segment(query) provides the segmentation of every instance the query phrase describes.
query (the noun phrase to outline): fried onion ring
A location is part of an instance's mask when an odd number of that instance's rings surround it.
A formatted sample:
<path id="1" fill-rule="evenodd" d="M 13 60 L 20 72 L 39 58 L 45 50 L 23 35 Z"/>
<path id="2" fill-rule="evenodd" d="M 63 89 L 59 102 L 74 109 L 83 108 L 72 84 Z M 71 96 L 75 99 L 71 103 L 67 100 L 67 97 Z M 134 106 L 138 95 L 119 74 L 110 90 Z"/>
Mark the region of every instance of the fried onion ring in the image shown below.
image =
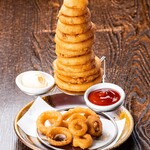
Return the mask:
<path id="1" fill-rule="evenodd" d="M 90 109 L 88 108 L 77 107 L 73 109 L 69 109 L 66 113 L 63 114 L 63 121 L 62 121 L 65 126 L 68 127 L 68 120 L 70 120 L 73 114 L 80 113 L 80 115 L 87 116 L 88 117 L 90 115 L 96 115 L 96 113 Z"/>
<path id="2" fill-rule="evenodd" d="M 59 19 L 57 23 L 57 28 L 62 32 L 66 34 L 81 34 L 86 32 L 91 28 L 92 24 L 91 22 L 84 23 L 82 24 L 74 25 L 70 25 L 62 23 Z"/>
<path id="3" fill-rule="evenodd" d="M 63 79 L 59 78 L 64 81 L 65 81 L 70 78 L 71 78 L 75 79 L 80 78 L 79 81 L 81 80 L 81 81 L 85 80 L 89 77 L 88 81 L 89 80 L 91 79 L 90 75 L 91 76 L 95 74 L 99 74 L 99 76 L 101 76 L 100 71 L 100 69 L 98 68 L 94 68 L 88 71 L 75 73 L 70 72 L 68 73 L 64 71 L 56 69 L 56 67 L 54 68 L 55 70 L 53 71 L 57 74 L 59 74 L 59 77 L 63 77 L 61 78 Z M 67 79 L 64 79 L 65 78 Z M 73 83 L 73 80 L 72 81 Z"/>
<path id="4" fill-rule="evenodd" d="M 92 115 L 97 115 L 95 112 L 88 108 L 76 107 L 77 108 L 70 109 L 66 112 L 63 114 L 63 120 L 66 120 L 70 118 L 74 113 L 79 113 L 85 115 L 86 113 L 87 116 Z"/>
<path id="5" fill-rule="evenodd" d="M 49 127 L 47 127 L 46 128 L 45 123 L 48 119 L 52 125 L 53 126 L 60 126 L 62 121 L 62 114 L 60 112 L 56 111 L 48 111 L 41 113 L 36 122 L 37 127 L 40 132 L 46 135 L 47 131 L 48 131 Z M 55 119 L 55 122 L 52 120 Z"/>
<path id="6" fill-rule="evenodd" d="M 86 121 L 86 117 L 85 116 L 80 114 L 81 113 L 75 113 L 71 115 L 69 119 L 69 123 L 76 119 L 80 119 Z"/>
<path id="7" fill-rule="evenodd" d="M 65 121 L 67 120 L 64 120 L 62 121 L 62 125 L 63 127 L 67 127 L 68 129 L 68 124 L 74 120 L 75 119 L 81 119 L 85 121 L 86 121 L 86 117 L 85 116 L 80 114 L 81 113 L 76 113 L 72 114 L 69 118 L 69 120 Z"/>
<path id="8" fill-rule="evenodd" d="M 61 48 L 57 43 L 56 47 L 55 51 L 56 49 L 56 55 L 62 57 L 67 57 L 67 58 L 71 57 L 75 57 L 87 54 L 90 52 L 90 49 L 81 50 L 75 51 L 77 50 L 73 51 L 75 50 L 69 50 Z"/>
<path id="9" fill-rule="evenodd" d="M 60 79 L 55 75 L 54 76 L 55 80 L 58 87 L 63 90 L 74 92 L 82 92 L 83 91 L 84 92 L 85 91 L 91 86 L 100 82 L 101 82 L 101 76 L 100 76 L 94 80 L 93 81 L 81 84 L 73 84 L 65 82 Z"/>
<path id="10" fill-rule="evenodd" d="M 63 146 L 67 145 L 72 142 L 72 135 L 69 130 L 70 129 L 68 129 L 64 127 L 51 127 L 48 131 L 48 133 L 46 135 L 48 139 L 48 141 L 51 145 L 58 146 Z M 59 135 L 60 137 L 61 135 L 65 136 L 65 138 L 60 140 L 57 140 Z"/>
<path id="11" fill-rule="evenodd" d="M 57 64 L 53 63 L 54 67 L 54 72 L 56 72 L 63 76 L 66 76 L 74 78 L 85 77 L 89 77 L 87 76 L 93 75 L 99 72 L 100 72 L 100 67 L 101 63 L 99 62 L 95 62 L 96 67 L 86 71 L 82 72 L 68 72 L 64 70 L 61 70 L 57 68 Z M 57 60 L 58 62 L 59 64 L 59 59 Z"/>
<path id="12" fill-rule="evenodd" d="M 82 72 L 92 69 L 96 66 L 95 61 L 95 59 L 94 59 L 90 61 L 85 64 L 81 65 L 70 66 L 62 64 L 63 63 L 58 62 L 57 58 L 55 61 L 54 59 L 53 65 L 57 65 L 58 69 L 68 72 L 76 72 L 74 73 L 78 72 Z"/>
<path id="13" fill-rule="evenodd" d="M 62 14 L 66 16 L 71 16 L 72 17 L 77 16 L 81 16 L 87 13 L 89 10 L 87 7 L 83 9 L 77 9 L 79 8 L 74 9 L 67 7 L 64 5 L 62 5 L 60 10 L 59 13 L 58 18 L 60 14 Z"/>
<path id="14" fill-rule="evenodd" d="M 73 142 L 73 146 L 75 147 L 79 147 L 83 149 L 85 149 L 91 146 L 93 142 L 93 140 L 90 134 L 86 134 L 81 137 L 77 136 L 74 136 Z"/>
<path id="15" fill-rule="evenodd" d="M 91 15 L 90 11 L 88 10 L 89 11 L 85 14 L 81 16 L 78 16 L 72 17 L 61 14 L 59 15 L 59 19 L 62 23 L 72 25 L 78 24 L 82 24 L 90 21 Z"/>
<path id="16" fill-rule="evenodd" d="M 83 136 L 86 132 L 88 128 L 85 120 L 79 119 L 76 119 L 72 120 L 70 123 L 69 121 L 68 128 L 73 135 L 79 136 Z"/>
<path id="17" fill-rule="evenodd" d="M 102 123 L 99 116 L 97 115 L 98 116 L 93 115 L 89 115 L 91 116 L 88 116 L 87 120 L 88 128 L 88 133 L 93 136 L 98 137 L 102 134 Z"/>
<path id="18" fill-rule="evenodd" d="M 55 68 L 54 72 L 55 72 L 61 75 L 66 77 L 79 78 L 84 78 L 85 76 L 85 78 L 95 74 L 100 73 L 100 68 L 97 67 L 87 71 L 83 72 L 76 72 L 78 73 L 70 72 L 69 73 L 67 72 L 62 70 L 58 70 L 55 66 L 54 70 Z"/>
<path id="19" fill-rule="evenodd" d="M 80 56 L 76 57 L 67 58 L 63 57 L 59 57 L 58 55 L 57 59 L 58 61 L 59 62 L 65 65 L 80 65 L 85 64 L 92 59 L 94 59 L 95 56 L 93 51 L 91 51 L 91 52 L 85 55 Z"/>
<path id="20" fill-rule="evenodd" d="M 56 33 L 59 39 L 65 42 L 70 42 L 71 40 L 72 43 L 76 43 L 88 40 L 89 39 L 94 36 L 94 33 L 96 29 L 95 25 L 92 23 L 92 25 L 91 29 L 90 29 L 86 32 L 82 34 L 73 34 L 75 35 L 66 34 L 57 29 L 56 28 Z"/>
<path id="21" fill-rule="evenodd" d="M 58 43 L 59 47 L 61 47 L 63 49 L 67 49 L 69 51 L 70 50 L 77 51 L 81 50 L 80 51 L 84 50 L 83 51 L 87 50 L 91 48 L 94 42 L 94 37 L 92 37 L 89 39 L 88 40 L 76 43 L 72 43 L 64 42 L 57 37 L 57 34 L 55 37 L 55 41 L 57 45 Z"/>
<path id="22" fill-rule="evenodd" d="M 56 76 L 62 80 L 62 81 L 74 84 L 80 84 L 93 81 L 95 79 L 100 76 L 100 71 L 95 74 L 91 75 L 87 77 L 84 77 L 74 78 L 61 75 L 56 72 L 55 71 Z"/>
<path id="23" fill-rule="evenodd" d="M 76 9 L 74 8 L 85 9 L 83 8 L 87 7 L 88 3 L 88 0 L 79 0 L 81 1 L 73 0 L 64 0 L 63 4 L 68 7 L 71 8 Z"/>

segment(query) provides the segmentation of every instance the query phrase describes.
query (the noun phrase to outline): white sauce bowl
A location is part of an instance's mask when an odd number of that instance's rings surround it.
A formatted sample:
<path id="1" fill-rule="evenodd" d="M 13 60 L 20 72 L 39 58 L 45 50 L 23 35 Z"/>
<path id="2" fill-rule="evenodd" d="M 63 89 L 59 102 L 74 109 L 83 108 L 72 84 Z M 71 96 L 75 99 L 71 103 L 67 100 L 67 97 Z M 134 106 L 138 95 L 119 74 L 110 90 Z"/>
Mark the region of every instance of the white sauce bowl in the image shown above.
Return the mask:
<path id="1" fill-rule="evenodd" d="M 55 81 L 52 75 L 49 74 L 45 72 L 39 71 L 26 71 L 28 72 L 24 72 L 20 74 L 17 76 L 15 81 L 17 86 L 18 86 L 20 90 L 29 95 L 38 95 L 43 94 L 47 92 L 54 86 L 55 82 Z M 31 74 L 39 73 L 42 74 L 42 75 L 45 79 L 47 81 L 47 85 L 44 87 L 36 88 L 32 88 L 24 86 L 22 82 L 22 78 L 26 73 Z"/>

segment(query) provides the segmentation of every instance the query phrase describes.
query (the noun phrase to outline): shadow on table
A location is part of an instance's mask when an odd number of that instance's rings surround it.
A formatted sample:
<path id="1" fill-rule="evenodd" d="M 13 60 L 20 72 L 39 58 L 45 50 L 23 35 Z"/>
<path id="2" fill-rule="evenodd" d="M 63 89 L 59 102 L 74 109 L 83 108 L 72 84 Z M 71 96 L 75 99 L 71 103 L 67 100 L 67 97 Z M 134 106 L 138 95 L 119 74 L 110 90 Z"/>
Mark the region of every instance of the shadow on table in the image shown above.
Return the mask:
<path id="1" fill-rule="evenodd" d="M 131 135 L 129 138 L 129 139 L 120 146 L 114 150 L 135 150 L 136 145 L 135 144 L 133 139 Z"/>

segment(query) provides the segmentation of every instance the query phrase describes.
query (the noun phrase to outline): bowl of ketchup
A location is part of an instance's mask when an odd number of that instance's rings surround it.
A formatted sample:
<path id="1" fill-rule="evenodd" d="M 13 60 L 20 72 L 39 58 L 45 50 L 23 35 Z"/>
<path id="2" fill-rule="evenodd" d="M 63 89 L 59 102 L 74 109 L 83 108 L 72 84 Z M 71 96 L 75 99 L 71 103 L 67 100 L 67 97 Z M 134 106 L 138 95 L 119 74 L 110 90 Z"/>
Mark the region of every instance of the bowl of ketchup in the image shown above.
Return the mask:
<path id="1" fill-rule="evenodd" d="M 84 99 L 88 107 L 89 107 L 95 111 L 98 112 L 102 112 L 111 111 L 117 109 L 124 101 L 125 97 L 125 93 L 123 89 L 119 86 L 115 84 L 111 83 L 100 83 L 95 85 L 94 85 L 87 89 L 84 95 Z"/>

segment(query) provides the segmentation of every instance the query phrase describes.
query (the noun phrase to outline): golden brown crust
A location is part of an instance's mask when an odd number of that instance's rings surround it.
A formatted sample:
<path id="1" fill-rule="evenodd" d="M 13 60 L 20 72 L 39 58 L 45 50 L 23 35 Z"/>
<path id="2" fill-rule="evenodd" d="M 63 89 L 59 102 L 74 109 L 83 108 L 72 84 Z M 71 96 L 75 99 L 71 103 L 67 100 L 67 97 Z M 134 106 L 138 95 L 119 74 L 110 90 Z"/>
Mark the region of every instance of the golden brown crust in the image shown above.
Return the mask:
<path id="1" fill-rule="evenodd" d="M 83 72 L 78 72 L 76 73 L 72 72 L 68 72 L 61 70 L 57 69 L 57 66 L 55 66 L 54 70 L 55 68 L 55 72 L 56 72 L 63 76 L 66 76 L 74 78 L 85 77 L 91 76 L 91 75 L 95 74 L 100 71 L 100 68 L 97 67 L 87 71 Z"/>
<path id="2" fill-rule="evenodd" d="M 52 111 L 48 111 L 41 113 L 38 117 L 38 118 L 36 122 L 37 127 L 40 132 L 46 135 L 48 131 L 49 127 L 48 125 L 48 127 L 46 126 L 45 125 L 46 120 L 49 120 L 53 127 L 54 126 L 60 126 L 60 125 L 62 121 L 62 116 L 60 112 L 54 111 L 50 110 Z M 51 119 L 54 119 L 55 117 L 55 122 L 51 122 Z"/>
<path id="3" fill-rule="evenodd" d="M 58 62 L 60 62 L 62 64 L 67 65 L 71 65 L 69 66 L 74 65 L 72 66 L 76 65 L 80 65 L 85 64 L 89 61 L 93 59 L 94 59 L 95 55 L 93 51 L 89 51 L 91 52 L 85 55 L 81 55 L 83 56 L 69 58 L 61 57 L 58 56 L 57 58 Z"/>
<path id="4" fill-rule="evenodd" d="M 73 146 L 75 147 L 79 147 L 83 149 L 86 149 L 92 145 L 93 141 L 93 140 L 90 134 L 85 134 L 84 136 L 78 137 L 80 136 L 75 136 L 73 140 Z"/>
<path id="5" fill-rule="evenodd" d="M 62 32 L 66 34 L 81 34 L 86 32 L 91 28 L 92 24 L 91 22 L 84 23 L 82 24 L 74 25 L 70 25 L 62 23 L 59 19 L 57 23 L 57 28 Z"/>
<path id="6" fill-rule="evenodd" d="M 70 122 L 69 121 L 68 128 L 73 135 L 74 136 L 81 136 L 85 135 L 88 129 L 86 122 L 86 120 L 84 120 L 77 118 L 79 119 L 75 119 Z M 76 127 L 79 126 L 79 128 Z"/>
<path id="7" fill-rule="evenodd" d="M 48 140 L 48 141 L 51 145 L 58 146 L 58 147 L 67 145 L 72 142 L 72 138 L 73 138 L 71 133 L 68 128 L 62 127 L 51 127 L 48 132 L 46 136 L 47 136 Z M 61 135 L 59 134 L 65 135 L 65 140 L 59 141 L 60 140 L 55 140 L 56 136 L 59 135 Z"/>
<path id="8" fill-rule="evenodd" d="M 56 47 L 55 51 L 56 49 L 56 55 L 60 57 L 66 57 L 64 58 L 73 57 L 78 57 L 79 56 L 88 54 L 91 50 L 91 49 L 80 50 L 78 51 L 70 50 L 61 48 L 57 43 Z"/>
<path id="9" fill-rule="evenodd" d="M 81 16 L 87 13 L 89 9 L 87 7 L 83 9 L 75 8 L 74 9 L 67 7 L 64 5 L 62 5 L 60 10 L 59 13 L 58 18 L 60 14 L 62 14 L 66 16 L 71 16 L 72 17 L 77 16 Z"/>
<path id="10" fill-rule="evenodd" d="M 54 71 L 60 74 L 61 75 L 70 77 L 75 78 L 83 77 L 87 77 L 91 75 L 93 75 L 100 71 L 101 63 L 99 59 L 95 61 L 95 67 L 89 70 L 85 71 L 81 72 L 83 71 L 77 72 L 69 72 L 64 69 L 64 70 L 59 69 L 57 66 L 58 63 L 59 65 L 59 61 L 57 58 L 57 64 L 56 62 L 52 65 L 54 65 Z M 72 68 L 74 67 L 73 65 Z"/>
<path id="11" fill-rule="evenodd" d="M 62 32 L 57 29 L 56 28 L 56 33 L 59 39 L 65 42 L 77 43 L 80 42 L 85 41 L 89 39 L 94 36 L 94 35 L 96 28 L 94 24 L 92 22 L 92 26 L 91 29 L 89 29 L 86 33 L 80 34 L 76 34 L 72 35 L 66 34 Z"/>
<path id="12" fill-rule="evenodd" d="M 100 82 L 101 82 L 101 77 L 100 76 L 93 81 L 87 83 L 81 84 L 75 84 L 67 83 L 58 78 L 55 74 L 54 76 L 55 80 L 58 87 L 64 90 L 70 91 L 73 92 L 80 92 L 85 91 L 91 86 Z"/>
<path id="13" fill-rule="evenodd" d="M 64 0 L 63 4 L 68 7 L 74 9 L 76 8 L 83 9 L 86 7 L 87 7 L 88 3 L 88 0 Z"/>
<path id="14" fill-rule="evenodd" d="M 63 70 L 65 70 L 67 72 L 83 72 L 94 68 L 95 66 L 95 60 L 94 59 L 86 63 L 87 64 L 79 65 L 71 66 L 65 65 L 59 62 L 57 63 L 57 58 L 53 63 L 53 64 L 58 63 L 57 64 L 58 69 Z"/>
<path id="15" fill-rule="evenodd" d="M 78 24 L 82 24 L 90 21 L 91 15 L 89 9 L 87 13 L 80 16 L 72 16 L 74 17 L 70 16 L 67 16 L 63 14 L 60 13 L 59 15 L 59 19 L 62 23 L 67 24 L 73 25 Z"/>
<path id="16" fill-rule="evenodd" d="M 66 76 L 60 75 L 59 73 L 55 72 L 55 73 L 59 79 L 63 80 L 62 81 L 74 84 L 79 84 L 93 81 L 95 79 L 99 76 L 100 76 L 100 71 L 99 71 L 93 75 L 87 76 L 89 77 L 84 77 L 74 78 Z"/>
<path id="17" fill-rule="evenodd" d="M 68 43 L 70 42 L 64 42 L 57 37 L 57 34 L 55 37 L 55 41 L 57 45 L 60 45 L 58 46 L 64 49 L 77 51 L 81 50 L 85 50 L 84 51 L 89 49 L 93 47 L 92 46 L 94 42 L 94 37 L 92 37 L 89 39 L 88 40 L 76 43 L 70 43 L 72 42 Z"/>
<path id="18" fill-rule="evenodd" d="M 87 120 L 88 128 L 88 133 L 93 136 L 97 137 L 101 136 L 102 132 L 102 123 L 99 116 L 97 115 L 98 116 L 93 115 L 89 115 L 91 116 L 88 116 Z"/>

